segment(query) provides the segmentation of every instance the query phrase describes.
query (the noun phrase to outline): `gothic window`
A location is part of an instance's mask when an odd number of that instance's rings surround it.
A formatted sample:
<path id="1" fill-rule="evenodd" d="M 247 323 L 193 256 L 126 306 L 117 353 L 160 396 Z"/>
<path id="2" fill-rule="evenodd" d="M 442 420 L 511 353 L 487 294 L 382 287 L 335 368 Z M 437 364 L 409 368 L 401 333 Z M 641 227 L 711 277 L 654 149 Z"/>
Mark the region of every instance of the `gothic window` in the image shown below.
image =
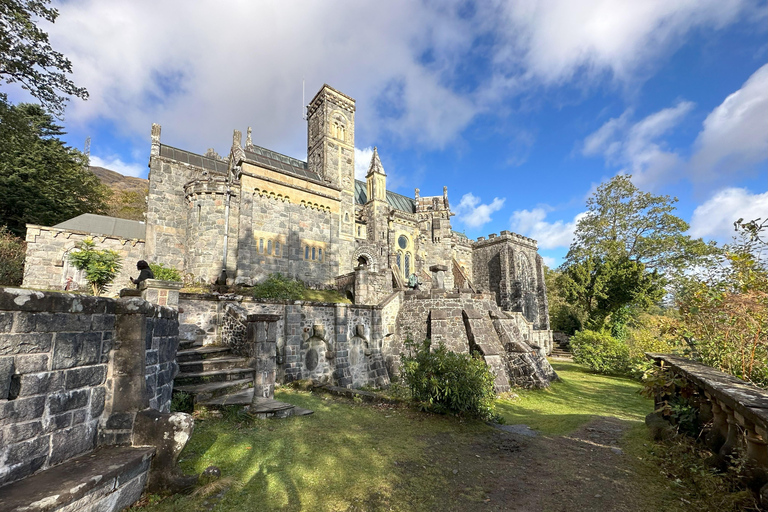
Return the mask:
<path id="1" fill-rule="evenodd" d="M 307 246 L 305 246 L 305 260 L 308 260 L 309 258 L 309 247 Z"/>
<path id="2" fill-rule="evenodd" d="M 267 245 L 267 254 L 272 254 L 272 240 L 268 240 Z"/>
<path id="3" fill-rule="evenodd" d="M 316 259 L 316 250 L 313 246 L 311 253 L 311 259 L 314 260 Z"/>
<path id="4" fill-rule="evenodd" d="M 264 240 L 262 237 L 259 242 L 259 253 L 263 254 L 264 252 Z"/>
<path id="5" fill-rule="evenodd" d="M 318 255 L 317 259 L 321 261 L 322 261 L 322 249 L 318 249 Z"/>
<path id="6" fill-rule="evenodd" d="M 411 272 L 411 257 L 410 253 L 406 253 L 405 256 L 405 260 L 404 275 L 406 279 L 410 276 Z"/>
<path id="7" fill-rule="evenodd" d="M 398 269 L 402 269 L 402 252 L 398 252 L 396 258 L 396 263 L 398 267 Z"/>

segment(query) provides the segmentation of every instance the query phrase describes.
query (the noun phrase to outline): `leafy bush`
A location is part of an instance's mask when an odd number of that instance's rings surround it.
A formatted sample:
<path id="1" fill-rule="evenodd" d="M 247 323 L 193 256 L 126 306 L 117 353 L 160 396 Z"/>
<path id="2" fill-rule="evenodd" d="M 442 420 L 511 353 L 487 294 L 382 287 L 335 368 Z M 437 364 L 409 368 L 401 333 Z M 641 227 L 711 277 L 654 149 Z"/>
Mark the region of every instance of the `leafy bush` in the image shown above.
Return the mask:
<path id="1" fill-rule="evenodd" d="M 0 285 L 6 285 L 19 286 L 22 284 L 26 247 L 26 242 L 22 239 L 15 236 L 4 226 L 0 226 Z"/>
<path id="2" fill-rule="evenodd" d="M 287 300 L 300 300 L 304 297 L 305 285 L 300 281 L 290 278 L 279 273 L 270 274 L 265 281 L 254 286 L 252 291 L 254 298 L 282 299 Z"/>
<path id="3" fill-rule="evenodd" d="M 93 295 L 97 296 L 101 294 L 106 288 L 116 277 L 122 266 L 120 256 L 116 251 L 108 250 L 97 250 L 92 239 L 86 239 L 76 244 L 77 250 L 70 253 L 69 258 L 74 267 L 80 270 L 84 270 L 86 279 L 92 287 Z"/>
<path id="4" fill-rule="evenodd" d="M 155 279 L 167 281 L 182 282 L 182 277 L 180 273 L 176 268 L 170 267 L 166 267 L 161 263 L 154 263 L 149 265 L 152 272 L 155 277 Z"/>
<path id="5" fill-rule="evenodd" d="M 610 374 L 628 374 L 632 368 L 632 362 L 629 350 L 626 344 L 608 334 L 589 330 L 585 330 L 577 333 L 570 338 L 574 361 L 580 364 L 584 364 L 597 373 Z"/>
<path id="6" fill-rule="evenodd" d="M 405 345 L 409 353 L 401 356 L 401 371 L 404 382 L 410 387 L 412 398 L 421 403 L 428 409 L 442 413 L 450 413 L 489 420 L 499 420 L 494 411 L 494 376 L 480 356 L 450 352 L 442 343 L 432 350 L 430 339 L 419 343 L 407 341 Z"/>

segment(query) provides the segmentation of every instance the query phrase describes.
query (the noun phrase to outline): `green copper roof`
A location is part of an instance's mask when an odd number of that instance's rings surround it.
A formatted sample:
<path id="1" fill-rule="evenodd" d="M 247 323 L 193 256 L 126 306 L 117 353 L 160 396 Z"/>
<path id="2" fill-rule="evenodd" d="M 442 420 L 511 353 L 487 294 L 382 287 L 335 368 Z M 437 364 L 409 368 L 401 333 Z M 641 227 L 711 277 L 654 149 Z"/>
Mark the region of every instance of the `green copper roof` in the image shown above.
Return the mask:
<path id="1" fill-rule="evenodd" d="M 405 196 L 390 191 L 386 191 L 387 204 L 391 207 L 410 214 L 415 212 L 415 204 L 414 200 Z M 355 202 L 360 205 L 367 203 L 367 196 L 366 183 L 359 180 L 355 180 Z"/>

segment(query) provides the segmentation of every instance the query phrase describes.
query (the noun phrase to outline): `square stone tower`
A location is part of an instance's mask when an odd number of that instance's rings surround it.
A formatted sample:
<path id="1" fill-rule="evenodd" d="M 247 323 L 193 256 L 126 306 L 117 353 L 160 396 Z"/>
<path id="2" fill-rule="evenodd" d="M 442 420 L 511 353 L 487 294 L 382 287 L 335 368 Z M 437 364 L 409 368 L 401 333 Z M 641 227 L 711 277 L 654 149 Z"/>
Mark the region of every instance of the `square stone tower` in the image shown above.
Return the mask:
<path id="1" fill-rule="evenodd" d="M 354 174 L 355 169 L 354 152 L 355 100 L 325 84 L 307 106 L 308 134 L 308 149 L 307 160 L 308 170 L 316 173 L 330 186 L 340 191 L 340 212 L 338 221 L 339 255 L 339 273 L 352 272 L 353 266 L 352 258 L 355 246 L 354 229 L 354 189 L 355 185 Z"/>

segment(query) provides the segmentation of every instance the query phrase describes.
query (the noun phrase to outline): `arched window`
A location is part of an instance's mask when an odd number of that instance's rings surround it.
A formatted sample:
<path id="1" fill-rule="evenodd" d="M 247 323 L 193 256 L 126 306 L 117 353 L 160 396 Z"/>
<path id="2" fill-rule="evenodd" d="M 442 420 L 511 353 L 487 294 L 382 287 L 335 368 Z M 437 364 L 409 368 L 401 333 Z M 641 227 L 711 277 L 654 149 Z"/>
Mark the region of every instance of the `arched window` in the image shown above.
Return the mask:
<path id="1" fill-rule="evenodd" d="M 322 249 L 318 249 L 318 255 L 317 259 L 321 261 L 322 261 Z"/>
<path id="2" fill-rule="evenodd" d="M 305 246 L 305 260 L 308 260 L 309 258 L 309 247 L 307 246 Z"/>
<path id="3" fill-rule="evenodd" d="M 262 237 L 259 242 L 259 253 L 263 254 L 264 252 L 264 240 Z"/>
<path id="4" fill-rule="evenodd" d="M 396 263 L 399 269 L 402 271 L 402 252 L 398 252 L 396 258 Z"/>
<path id="5" fill-rule="evenodd" d="M 404 276 L 407 280 L 410 275 L 411 273 L 411 257 L 410 253 L 406 253 L 405 256 Z"/>
<path id="6" fill-rule="evenodd" d="M 313 246 L 311 253 L 311 259 L 314 260 L 316 259 L 316 250 Z"/>
<path id="7" fill-rule="evenodd" d="M 281 242 L 277 241 L 275 243 L 274 250 L 275 248 L 274 255 L 277 257 L 281 256 L 280 255 L 280 243 Z"/>
<path id="8" fill-rule="evenodd" d="M 268 240 L 267 245 L 267 254 L 271 255 L 272 253 L 272 240 Z"/>

